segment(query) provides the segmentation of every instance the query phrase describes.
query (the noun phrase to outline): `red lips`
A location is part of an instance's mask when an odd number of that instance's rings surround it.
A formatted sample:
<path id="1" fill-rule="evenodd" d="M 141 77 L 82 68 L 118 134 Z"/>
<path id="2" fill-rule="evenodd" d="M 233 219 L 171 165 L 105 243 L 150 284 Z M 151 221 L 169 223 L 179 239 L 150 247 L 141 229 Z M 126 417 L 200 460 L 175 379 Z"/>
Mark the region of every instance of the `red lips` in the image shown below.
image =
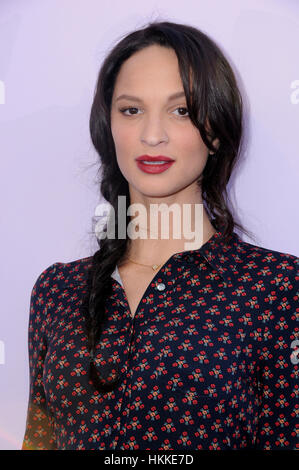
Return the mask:
<path id="1" fill-rule="evenodd" d="M 143 155 L 136 158 L 137 161 L 175 161 L 169 157 L 161 155 L 157 156 L 156 156 Z"/>

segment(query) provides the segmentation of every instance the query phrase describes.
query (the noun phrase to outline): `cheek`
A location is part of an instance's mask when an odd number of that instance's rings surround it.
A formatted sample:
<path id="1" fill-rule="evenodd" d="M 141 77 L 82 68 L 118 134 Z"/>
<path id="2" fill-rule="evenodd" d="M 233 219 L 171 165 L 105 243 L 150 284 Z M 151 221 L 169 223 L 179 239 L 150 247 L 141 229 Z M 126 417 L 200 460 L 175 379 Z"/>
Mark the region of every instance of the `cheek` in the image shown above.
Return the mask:
<path id="1" fill-rule="evenodd" d="M 136 141 L 131 131 L 124 126 L 112 126 L 111 129 L 115 147 L 117 163 L 121 172 L 128 181 L 130 178 L 130 168 L 133 164 L 132 159 L 134 156 L 134 149 L 136 149 Z"/>
<path id="2" fill-rule="evenodd" d="M 208 150 L 201 137 L 198 130 L 193 128 L 185 129 L 184 132 L 177 133 L 175 140 L 176 144 L 176 153 L 178 157 L 182 156 L 185 164 L 187 161 L 193 168 L 200 167 L 207 161 Z"/>
<path id="3" fill-rule="evenodd" d="M 125 126 L 115 126 L 117 125 L 111 127 L 112 134 L 118 159 L 127 158 L 134 150 L 134 142 L 136 146 L 136 143 L 134 133 L 131 129 Z"/>

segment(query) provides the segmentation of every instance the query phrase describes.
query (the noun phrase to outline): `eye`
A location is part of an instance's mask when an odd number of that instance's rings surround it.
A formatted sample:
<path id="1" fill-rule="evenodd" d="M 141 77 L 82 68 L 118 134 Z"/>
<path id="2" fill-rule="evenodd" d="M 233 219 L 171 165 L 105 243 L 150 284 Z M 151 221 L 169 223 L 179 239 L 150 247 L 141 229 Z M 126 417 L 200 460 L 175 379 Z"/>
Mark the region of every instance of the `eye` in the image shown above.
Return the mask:
<path id="1" fill-rule="evenodd" d="M 175 111 L 180 110 L 184 110 L 188 113 L 188 109 L 185 107 L 179 107 L 175 109 Z M 184 114 L 184 115 L 179 114 L 180 117 L 189 117 L 189 114 Z"/>
<path id="2" fill-rule="evenodd" d="M 138 108 L 134 107 L 128 107 L 126 108 L 121 108 L 119 111 L 123 114 L 127 116 L 131 116 L 136 114 L 138 113 L 128 114 L 124 113 L 128 110 L 138 110 Z"/>

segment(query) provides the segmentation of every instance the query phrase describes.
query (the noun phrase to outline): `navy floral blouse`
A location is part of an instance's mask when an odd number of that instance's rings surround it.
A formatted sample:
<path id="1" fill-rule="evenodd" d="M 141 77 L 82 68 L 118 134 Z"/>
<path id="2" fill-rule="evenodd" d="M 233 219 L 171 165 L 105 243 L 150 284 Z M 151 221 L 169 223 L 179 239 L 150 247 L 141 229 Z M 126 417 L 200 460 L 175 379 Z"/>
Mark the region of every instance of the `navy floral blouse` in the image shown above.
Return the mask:
<path id="1" fill-rule="evenodd" d="M 298 402 L 298 327 L 295 320 L 298 315 L 298 257 L 244 242 L 235 231 L 229 245 L 224 242 L 218 230 L 200 249 L 180 252 L 172 255 L 156 274 L 145 291 L 134 316 L 132 316 L 118 270 L 113 273 L 113 294 L 106 301 L 107 320 L 96 350 L 96 364 L 101 368 L 108 360 L 118 364 L 122 379 L 116 391 L 99 393 L 88 378 L 89 357 L 84 315 L 80 312 L 91 257 L 66 263 L 56 262 L 41 273 L 32 289 L 29 322 L 29 340 L 30 387 L 26 426 L 22 449 L 85 450 L 199 450 L 238 449 L 291 450 L 298 449 L 297 431 Z"/>

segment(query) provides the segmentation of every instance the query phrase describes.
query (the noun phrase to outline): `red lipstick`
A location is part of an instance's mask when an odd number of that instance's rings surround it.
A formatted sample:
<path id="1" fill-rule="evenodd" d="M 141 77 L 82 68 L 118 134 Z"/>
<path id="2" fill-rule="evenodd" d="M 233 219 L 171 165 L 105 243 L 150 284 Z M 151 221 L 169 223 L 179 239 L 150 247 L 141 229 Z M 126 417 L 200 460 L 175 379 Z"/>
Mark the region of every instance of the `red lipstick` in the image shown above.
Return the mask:
<path id="1" fill-rule="evenodd" d="M 167 170 L 174 162 L 174 160 L 169 157 L 163 155 L 155 156 L 145 155 L 143 155 L 136 158 L 137 165 L 143 172 L 153 174 L 161 173 Z"/>

